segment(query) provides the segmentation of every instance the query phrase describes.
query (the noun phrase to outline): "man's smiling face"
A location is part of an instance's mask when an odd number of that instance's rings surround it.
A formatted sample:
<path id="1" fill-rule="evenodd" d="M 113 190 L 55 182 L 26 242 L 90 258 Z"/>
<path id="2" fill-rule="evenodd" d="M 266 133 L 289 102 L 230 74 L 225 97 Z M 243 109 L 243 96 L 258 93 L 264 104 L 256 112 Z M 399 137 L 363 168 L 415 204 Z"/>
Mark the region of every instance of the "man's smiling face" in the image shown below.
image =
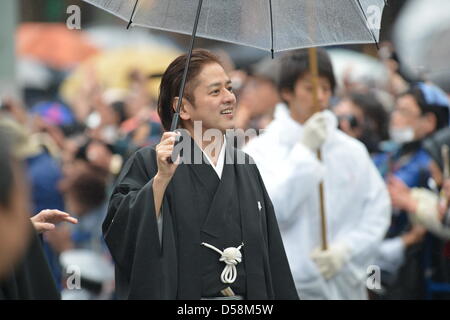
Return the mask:
<path id="1" fill-rule="evenodd" d="M 193 126 L 193 121 L 202 121 L 202 127 L 203 131 L 211 128 L 215 128 L 224 132 L 228 129 L 234 128 L 234 116 L 236 105 L 236 98 L 232 90 L 231 81 L 221 65 L 217 63 L 211 63 L 205 65 L 197 77 L 193 81 L 195 85 L 192 92 L 193 99 L 192 103 L 188 101 L 184 104 L 184 109 L 180 116 L 187 123 L 186 128 Z"/>

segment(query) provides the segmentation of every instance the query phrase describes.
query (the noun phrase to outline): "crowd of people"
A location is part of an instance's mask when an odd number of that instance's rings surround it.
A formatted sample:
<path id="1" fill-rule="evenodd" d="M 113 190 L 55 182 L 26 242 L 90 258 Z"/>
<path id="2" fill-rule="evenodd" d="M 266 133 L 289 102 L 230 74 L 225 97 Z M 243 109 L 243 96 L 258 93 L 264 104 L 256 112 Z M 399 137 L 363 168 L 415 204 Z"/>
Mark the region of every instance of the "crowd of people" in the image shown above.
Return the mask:
<path id="1" fill-rule="evenodd" d="M 252 267 L 245 254 L 256 257 L 245 227 L 226 222 L 222 227 L 229 233 L 242 232 L 242 236 L 228 237 L 225 246 L 237 246 L 243 241 L 244 266 L 237 264 L 236 294 L 253 298 L 292 298 L 297 294 L 300 299 L 443 299 L 450 298 L 450 227 L 450 172 L 449 168 L 450 124 L 449 94 L 425 79 L 410 79 L 402 73 L 394 52 L 378 58 L 386 69 L 386 81 L 383 85 L 347 79 L 338 84 L 331 59 L 325 49 L 318 49 L 319 74 L 316 103 L 307 50 L 297 50 L 238 69 L 229 64 L 223 66 L 230 81 L 216 90 L 229 94 L 225 104 L 232 106 L 233 126 L 238 129 L 257 129 L 258 136 L 237 147 L 252 157 L 260 173 L 248 179 L 267 190 L 267 199 L 258 199 L 258 206 L 264 205 L 267 224 L 260 236 L 267 241 L 267 259 L 274 255 L 279 266 L 264 262 L 264 272 Z M 196 275 L 211 287 L 199 289 L 198 297 L 214 297 L 217 284 L 207 276 L 208 267 L 198 271 L 188 255 L 195 251 L 180 225 L 182 221 L 168 221 L 181 210 L 194 214 L 187 206 L 194 203 L 207 213 L 208 201 L 218 208 L 227 204 L 222 200 L 197 198 L 188 200 L 192 188 L 201 194 L 199 183 L 181 167 L 173 183 L 163 183 L 169 199 L 155 197 L 155 206 L 148 201 L 160 190 L 154 186 L 145 202 L 139 193 L 163 166 L 172 178 L 176 165 L 164 164 L 147 150 L 155 146 L 161 153 L 174 136 L 167 135 L 169 121 L 159 99 L 147 90 L 148 75 L 133 69 L 127 89 L 105 88 L 91 74 L 72 102 L 62 100 L 55 91 L 33 92 L 24 99 L 2 96 L 0 114 L 0 298 L 110 299 L 142 296 L 140 290 L 150 290 L 149 297 L 178 297 L 188 298 L 197 296 L 194 280 L 179 273 L 178 285 L 173 280 L 161 283 L 157 279 L 142 281 L 144 268 L 151 268 L 167 277 L 174 272 L 172 263 Z M 154 236 L 170 254 L 158 268 L 142 255 L 157 248 L 144 243 L 153 241 Z M 181 118 L 183 124 L 209 116 L 198 113 L 188 94 Z M 132 212 L 146 209 L 156 213 L 155 222 L 137 219 Z M 379 283 L 368 284 L 370 266 L 376 266 L 380 272 Z M 74 265 L 81 266 L 80 284 L 75 290 L 72 269 Z M 212 249 L 199 259 L 207 264 L 217 257 Z M 207 240 L 213 243 L 217 227 L 210 223 Z M 292 276 L 281 277 L 278 272 L 284 272 L 286 256 Z M 255 295 L 257 284 L 265 279 L 267 287 Z M 221 179 L 222 172 L 216 169 L 217 153 L 210 162 Z M 217 182 L 210 176 L 203 182 L 210 187 Z M 232 192 L 219 184 L 218 190 L 233 196 Z M 167 291 L 146 288 L 152 286 L 167 286 Z M 212 77 L 222 72 L 208 69 Z M 236 180 L 243 179 L 237 168 Z M 186 254 L 176 253 L 179 245 Z M 267 268 L 271 276 L 262 277 Z M 271 281 L 283 283 L 282 289 Z M 243 199 L 237 206 L 247 206 Z M 143 287 L 134 291 L 137 282 Z"/>

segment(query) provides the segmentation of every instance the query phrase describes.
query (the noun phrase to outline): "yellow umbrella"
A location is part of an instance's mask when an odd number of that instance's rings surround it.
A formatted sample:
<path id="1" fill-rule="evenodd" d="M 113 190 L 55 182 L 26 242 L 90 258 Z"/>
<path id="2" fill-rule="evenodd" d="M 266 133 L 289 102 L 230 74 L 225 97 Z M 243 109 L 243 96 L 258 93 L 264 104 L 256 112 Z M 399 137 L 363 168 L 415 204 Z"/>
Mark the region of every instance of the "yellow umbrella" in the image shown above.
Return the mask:
<path id="1" fill-rule="evenodd" d="M 130 82 L 130 75 L 133 71 L 138 70 L 148 78 L 148 92 L 155 99 L 158 95 L 160 79 L 157 75 L 162 74 L 167 67 L 180 53 L 179 51 L 170 47 L 154 46 L 141 46 L 117 49 L 109 51 L 103 52 L 87 60 L 81 64 L 66 79 L 62 84 L 60 93 L 64 100 L 68 102 L 72 102 L 86 82 L 92 81 L 92 77 L 96 78 L 100 86 L 104 89 L 112 88 L 125 89 L 129 88 Z"/>

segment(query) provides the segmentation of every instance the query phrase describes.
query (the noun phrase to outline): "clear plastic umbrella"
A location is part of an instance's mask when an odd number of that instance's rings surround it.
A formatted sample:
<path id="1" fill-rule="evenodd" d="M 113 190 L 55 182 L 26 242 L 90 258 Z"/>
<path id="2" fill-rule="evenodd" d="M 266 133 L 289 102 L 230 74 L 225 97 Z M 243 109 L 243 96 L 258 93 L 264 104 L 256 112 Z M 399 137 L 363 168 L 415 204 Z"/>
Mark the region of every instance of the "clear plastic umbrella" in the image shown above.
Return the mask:
<path id="1" fill-rule="evenodd" d="M 228 0 L 203 0 L 196 36 L 250 46 L 265 50 L 272 50 L 276 52 L 298 48 L 351 43 L 368 43 L 378 39 L 382 11 L 384 7 L 383 0 Z M 133 25 L 191 35 L 195 20 L 198 1 L 186 0 L 84 0 L 127 21 L 131 21 Z"/>
<path id="2" fill-rule="evenodd" d="M 448 78 L 450 71 L 449 57 L 450 53 L 450 1 L 446 0 L 430 0 L 426 1 L 418 0 L 411 0 L 403 9 L 395 25 L 394 32 L 394 41 L 402 63 L 406 66 L 407 71 L 411 76 L 416 77 L 426 76 L 432 79 L 443 77 Z"/>
<path id="3" fill-rule="evenodd" d="M 381 15 L 385 4 L 384 0 L 245 0 L 200 0 L 196 1 L 188 0 L 84 0 L 129 22 L 127 26 L 134 25 L 184 34 L 192 34 L 192 39 L 187 61 L 187 66 L 190 60 L 190 56 L 196 36 L 250 46 L 261 49 L 276 52 L 299 48 L 340 44 L 378 42 L 379 33 L 381 22 Z M 172 131 L 178 127 L 178 111 L 172 123 Z M 180 89 L 179 97 L 183 95 L 185 78 L 187 73 L 187 67 Z M 181 99 L 179 99 L 177 111 L 181 105 Z"/>

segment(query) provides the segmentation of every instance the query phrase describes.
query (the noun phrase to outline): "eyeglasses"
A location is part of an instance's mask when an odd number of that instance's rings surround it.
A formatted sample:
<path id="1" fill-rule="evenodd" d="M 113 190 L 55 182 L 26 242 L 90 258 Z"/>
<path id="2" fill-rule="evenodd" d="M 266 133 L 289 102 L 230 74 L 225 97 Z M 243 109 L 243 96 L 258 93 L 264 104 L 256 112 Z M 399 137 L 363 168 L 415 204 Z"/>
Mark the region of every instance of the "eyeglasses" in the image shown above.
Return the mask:
<path id="1" fill-rule="evenodd" d="M 344 115 L 340 115 L 337 117 L 339 122 L 345 121 L 344 120 L 348 122 L 351 128 L 356 128 L 360 126 L 359 122 L 356 117 L 352 114 L 346 114 Z"/>

